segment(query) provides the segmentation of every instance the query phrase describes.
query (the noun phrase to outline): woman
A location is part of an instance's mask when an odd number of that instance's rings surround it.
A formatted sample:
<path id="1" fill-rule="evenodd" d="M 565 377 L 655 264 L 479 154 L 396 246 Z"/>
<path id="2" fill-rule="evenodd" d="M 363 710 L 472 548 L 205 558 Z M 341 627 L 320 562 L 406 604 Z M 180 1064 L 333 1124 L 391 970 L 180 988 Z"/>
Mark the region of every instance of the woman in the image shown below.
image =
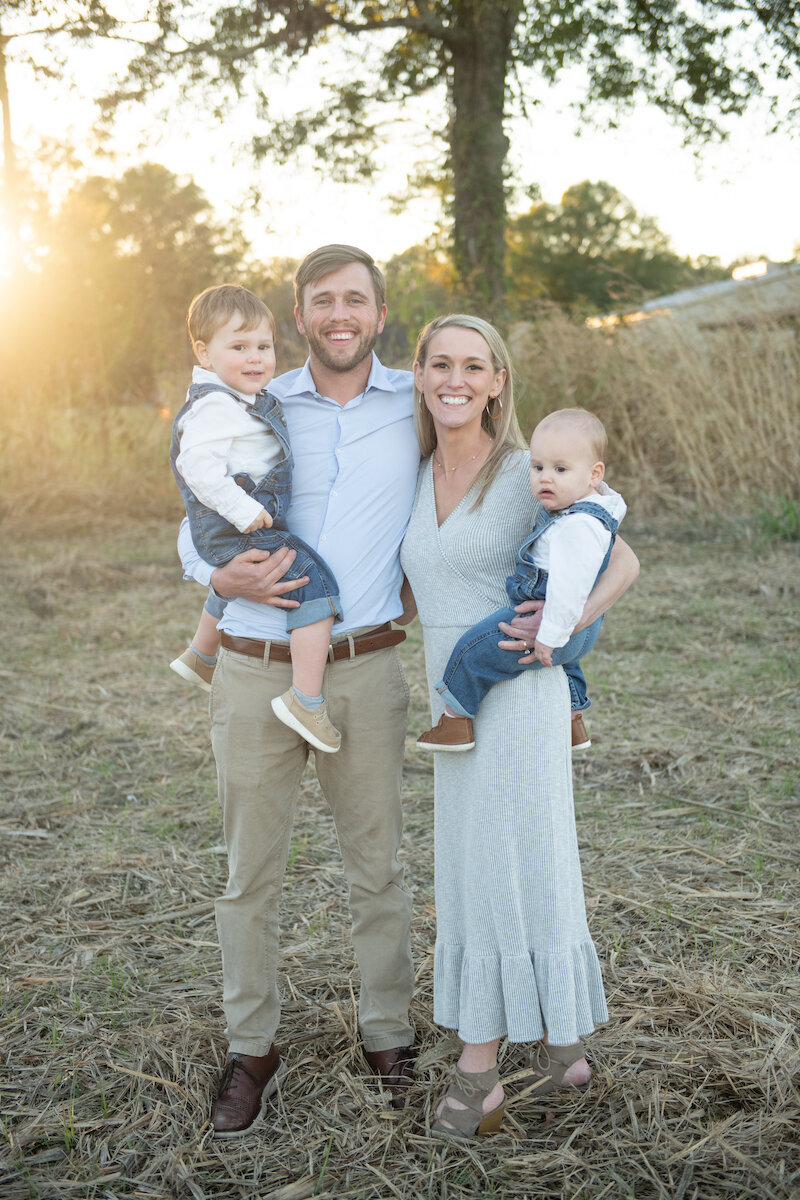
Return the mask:
<path id="1" fill-rule="evenodd" d="M 587 925 L 573 811 L 569 692 L 562 668 L 527 672 L 492 689 L 482 704 L 476 726 L 477 749 L 467 754 L 435 756 L 435 824 L 437 935 L 434 972 L 434 1020 L 458 1031 L 465 1045 L 432 1127 L 435 1134 L 463 1138 L 497 1129 L 503 1116 L 504 1094 L 496 1065 L 500 1039 L 537 1043 L 532 1066 L 539 1096 L 560 1087 L 585 1087 L 591 1078 L 580 1037 L 608 1018 L 599 966 Z M 435 688 L 454 643 L 467 628 L 507 602 L 503 583 L 514 567 L 516 551 L 534 524 L 537 506 L 529 487 L 529 456 L 515 415 L 509 355 L 497 331 L 477 317 L 453 315 L 432 321 L 420 335 L 414 368 L 418 433 L 423 458 L 414 508 L 401 555 L 422 623 L 434 723 L 443 709 Z M 590 599 L 585 616 L 594 620 L 636 576 L 635 558 L 624 544 Z M 526 641 L 508 643 L 524 650 Z"/>

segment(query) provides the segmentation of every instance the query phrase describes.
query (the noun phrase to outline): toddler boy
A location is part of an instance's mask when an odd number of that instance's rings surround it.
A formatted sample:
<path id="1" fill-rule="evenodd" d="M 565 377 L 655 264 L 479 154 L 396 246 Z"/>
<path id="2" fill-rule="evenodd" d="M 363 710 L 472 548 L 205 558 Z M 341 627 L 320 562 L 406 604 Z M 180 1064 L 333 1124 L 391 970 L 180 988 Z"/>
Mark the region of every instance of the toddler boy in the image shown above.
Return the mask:
<path id="1" fill-rule="evenodd" d="M 277 717 L 321 752 L 335 753 L 340 748 L 341 736 L 329 719 L 321 690 L 334 618 L 342 619 L 338 584 L 324 560 L 311 547 L 287 530 L 285 520 L 290 500 L 292 459 L 287 429 L 280 403 L 266 391 L 275 371 L 274 318 L 266 305 L 244 287 L 224 285 L 206 289 L 192 301 L 188 315 L 189 333 L 199 366 L 195 366 L 186 401 L 175 420 L 170 455 L 174 474 L 184 500 L 194 543 L 202 558 L 217 567 L 241 552 L 255 548 L 274 552 L 285 546 L 297 552 L 285 579 L 309 578 L 309 583 L 291 593 L 301 604 L 287 612 L 293 687 L 270 703 Z M 220 639 L 217 627 L 226 602 L 211 592 L 190 647 L 169 665 L 183 678 L 209 691 Z"/>
<path id="2" fill-rule="evenodd" d="M 627 509 L 624 500 L 603 482 L 607 444 L 606 430 L 597 417 L 582 409 L 563 409 L 548 415 L 535 428 L 531 441 L 530 483 L 532 492 L 542 511 L 518 554 L 515 574 L 506 580 L 506 589 L 512 606 L 533 599 L 544 599 L 541 625 L 534 644 L 535 662 L 520 664 L 516 652 L 498 648 L 498 623 L 511 621 L 515 609 L 501 609 L 468 630 L 456 644 L 437 689 L 447 704 L 437 725 L 420 736 L 416 744 L 419 749 L 456 752 L 471 750 L 475 746 L 473 722 L 482 699 L 494 684 L 529 669 L 563 665 L 570 687 L 573 750 L 590 746 L 581 713 L 590 705 L 579 659 L 594 646 L 603 617 L 577 634 L 572 634 L 594 584 L 607 565 L 618 527 Z"/>

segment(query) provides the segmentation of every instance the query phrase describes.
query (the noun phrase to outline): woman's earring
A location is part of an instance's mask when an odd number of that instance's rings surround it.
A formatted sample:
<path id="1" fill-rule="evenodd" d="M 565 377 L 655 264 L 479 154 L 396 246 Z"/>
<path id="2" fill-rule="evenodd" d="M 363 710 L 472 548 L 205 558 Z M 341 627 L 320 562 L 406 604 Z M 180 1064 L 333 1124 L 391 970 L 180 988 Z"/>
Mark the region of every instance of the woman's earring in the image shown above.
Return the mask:
<path id="1" fill-rule="evenodd" d="M 498 420 L 502 412 L 502 401 L 499 395 L 489 397 L 489 402 L 496 400 L 498 404 L 498 411 L 493 414 L 488 412 L 488 405 L 487 408 L 487 412 L 491 420 Z"/>

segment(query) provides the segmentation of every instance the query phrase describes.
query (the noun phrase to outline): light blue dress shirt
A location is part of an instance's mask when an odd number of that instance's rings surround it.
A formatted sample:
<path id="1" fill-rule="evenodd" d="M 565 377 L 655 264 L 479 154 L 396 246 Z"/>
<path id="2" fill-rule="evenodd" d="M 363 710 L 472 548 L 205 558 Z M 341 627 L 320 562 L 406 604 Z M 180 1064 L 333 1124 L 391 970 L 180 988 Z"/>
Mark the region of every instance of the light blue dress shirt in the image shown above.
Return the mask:
<path id="1" fill-rule="evenodd" d="M 400 588 L 403 576 L 398 554 L 414 501 L 420 454 L 414 429 L 412 376 L 409 372 L 385 368 L 374 354 L 366 391 L 343 405 L 317 393 L 308 363 L 273 380 L 268 389 L 282 402 L 294 457 L 292 501 L 288 512 L 287 527 L 320 552 L 338 578 L 345 620 L 333 626 L 334 638 L 364 626 L 381 624 L 401 614 Z M 284 610 L 236 598 L 228 603 L 219 628 L 234 636 L 287 641 Z M 213 568 L 198 557 L 185 520 L 177 542 L 186 576 L 208 585 Z"/>

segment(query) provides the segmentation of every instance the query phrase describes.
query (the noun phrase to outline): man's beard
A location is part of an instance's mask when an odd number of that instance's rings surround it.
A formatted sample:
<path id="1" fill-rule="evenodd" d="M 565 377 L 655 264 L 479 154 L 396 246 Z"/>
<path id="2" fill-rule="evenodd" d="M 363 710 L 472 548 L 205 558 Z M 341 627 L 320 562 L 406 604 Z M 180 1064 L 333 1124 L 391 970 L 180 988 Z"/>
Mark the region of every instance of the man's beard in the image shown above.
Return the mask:
<path id="1" fill-rule="evenodd" d="M 322 337 L 306 329 L 306 338 L 311 352 L 324 367 L 338 373 L 347 373 L 358 365 L 371 354 L 377 340 L 378 331 L 376 321 L 371 329 L 363 332 L 359 331 L 356 335 L 356 340 L 346 358 L 335 356 L 327 342 Z"/>

